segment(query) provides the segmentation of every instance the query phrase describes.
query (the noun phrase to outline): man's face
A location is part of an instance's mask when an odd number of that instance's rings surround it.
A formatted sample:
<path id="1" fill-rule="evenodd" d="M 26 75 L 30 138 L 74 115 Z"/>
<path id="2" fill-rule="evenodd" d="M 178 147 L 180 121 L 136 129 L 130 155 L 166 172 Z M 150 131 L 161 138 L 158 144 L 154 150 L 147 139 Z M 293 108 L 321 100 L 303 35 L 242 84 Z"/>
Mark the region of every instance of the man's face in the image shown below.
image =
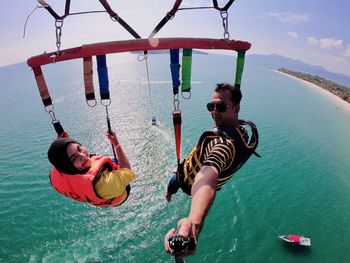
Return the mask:
<path id="1" fill-rule="evenodd" d="M 211 113 L 212 117 L 216 124 L 216 126 L 226 127 L 235 126 L 237 125 L 238 117 L 238 113 L 240 109 L 240 105 L 233 105 L 231 98 L 231 95 L 229 91 L 224 91 L 222 92 L 214 92 L 208 107 L 209 107 L 208 110 L 212 110 Z"/>

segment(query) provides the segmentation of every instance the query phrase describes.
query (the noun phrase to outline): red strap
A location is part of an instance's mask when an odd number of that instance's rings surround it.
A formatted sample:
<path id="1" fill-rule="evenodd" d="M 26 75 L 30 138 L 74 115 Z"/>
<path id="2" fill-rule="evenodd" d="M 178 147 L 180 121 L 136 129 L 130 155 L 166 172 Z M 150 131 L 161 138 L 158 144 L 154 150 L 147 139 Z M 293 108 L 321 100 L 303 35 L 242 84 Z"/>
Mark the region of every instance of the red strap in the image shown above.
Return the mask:
<path id="1" fill-rule="evenodd" d="M 44 77 L 40 66 L 38 67 L 33 67 L 33 70 L 37 84 L 42 101 L 45 107 L 52 105 L 52 101 L 47 87 L 46 82 Z"/>
<path id="2" fill-rule="evenodd" d="M 174 111 L 173 114 L 173 121 L 175 136 L 176 151 L 176 155 L 178 163 L 180 163 L 181 147 L 181 125 L 182 121 L 181 116 L 181 111 Z"/>

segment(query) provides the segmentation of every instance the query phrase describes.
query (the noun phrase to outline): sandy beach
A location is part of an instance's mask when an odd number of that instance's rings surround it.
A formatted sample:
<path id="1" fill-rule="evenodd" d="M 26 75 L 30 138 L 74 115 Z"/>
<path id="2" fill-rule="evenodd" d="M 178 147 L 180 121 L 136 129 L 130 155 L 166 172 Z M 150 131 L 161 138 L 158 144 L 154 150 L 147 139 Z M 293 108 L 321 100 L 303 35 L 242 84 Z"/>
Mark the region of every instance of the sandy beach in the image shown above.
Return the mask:
<path id="1" fill-rule="evenodd" d="M 272 70 L 278 73 L 282 74 L 290 78 L 292 78 L 304 84 L 308 87 L 316 91 L 317 92 L 322 94 L 335 103 L 337 107 L 344 111 L 349 115 L 350 115 L 350 104 L 327 90 L 324 89 L 319 86 L 304 80 L 288 74 L 277 70 Z"/>

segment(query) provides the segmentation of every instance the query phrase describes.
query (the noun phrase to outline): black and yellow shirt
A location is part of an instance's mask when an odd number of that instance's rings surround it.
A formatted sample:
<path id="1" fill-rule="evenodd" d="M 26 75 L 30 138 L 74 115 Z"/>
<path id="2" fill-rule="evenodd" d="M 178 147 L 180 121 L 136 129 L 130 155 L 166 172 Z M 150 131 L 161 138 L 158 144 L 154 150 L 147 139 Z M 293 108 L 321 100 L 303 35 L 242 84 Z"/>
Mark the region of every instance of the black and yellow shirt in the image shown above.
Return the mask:
<path id="1" fill-rule="evenodd" d="M 182 187 L 189 189 L 194 183 L 196 175 L 203 165 L 212 166 L 216 168 L 219 174 L 217 189 L 219 190 L 223 184 L 225 184 L 244 163 L 242 158 L 237 158 L 241 155 L 247 155 L 245 150 L 251 147 L 248 142 L 249 138 L 247 131 L 244 127 L 238 126 L 235 130 L 235 139 L 229 136 L 221 135 L 212 131 L 203 132 L 197 144 L 193 149 L 191 153 L 182 163 L 179 168 L 180 184 L 182 183 Z M 248 159 L 251 154 L 250 155 L 245 159 Z M 253 151 L 255 150 L 256 146 L 255 146 Z"/>

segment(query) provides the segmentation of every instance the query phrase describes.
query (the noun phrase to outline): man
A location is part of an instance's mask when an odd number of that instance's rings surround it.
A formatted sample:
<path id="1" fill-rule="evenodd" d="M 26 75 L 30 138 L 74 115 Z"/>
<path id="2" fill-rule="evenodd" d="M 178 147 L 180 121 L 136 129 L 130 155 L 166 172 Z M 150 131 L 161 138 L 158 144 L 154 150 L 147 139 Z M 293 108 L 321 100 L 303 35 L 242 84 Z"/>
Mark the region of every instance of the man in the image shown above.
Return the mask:
<path id="1" fill-rule="evenodd" d="M 238 119 L 238 115 L 240 110 L 240 103 L 242 96 L 240 88 L 226 83 L 217 84 L 210 103 L 207 104 L 207 109 L 211 114 L 216 126 L 213 131 L 204 132 L 200 138 L 196 146 L 191 153 L 179 166 L 176 174 L 170 181 L 167 190 L 166 197 L 167 201 L 171 201 L 171 197 L 180 187 L 186 193 L 191 196 L 191 208 L 188 217 L 179 220 L 177 228 L 178 230 L 178 235 L 185 237 L 193 237 L 196 244 L 198 240 L 200 232 L 204 224 L 205 218 L 208 213 L 215 198 L 216 193 L 234 174 L 249 158 L 254 153 L 258 143 L 258 134 L 254 124 L 250 122 L 246 122 Z M 176 229 L 172 228 L 166 235 L 164 241 L 165 249 L 168 254 L 172 252 L 169 245 L 168 238 L 176 234 Z M 182 256 L 193 255 L 196 249 L 192 250 L 185 249 Z M 250 141 L 247 130 L 242 126 L 249 125 L 252 131 Z"/>

